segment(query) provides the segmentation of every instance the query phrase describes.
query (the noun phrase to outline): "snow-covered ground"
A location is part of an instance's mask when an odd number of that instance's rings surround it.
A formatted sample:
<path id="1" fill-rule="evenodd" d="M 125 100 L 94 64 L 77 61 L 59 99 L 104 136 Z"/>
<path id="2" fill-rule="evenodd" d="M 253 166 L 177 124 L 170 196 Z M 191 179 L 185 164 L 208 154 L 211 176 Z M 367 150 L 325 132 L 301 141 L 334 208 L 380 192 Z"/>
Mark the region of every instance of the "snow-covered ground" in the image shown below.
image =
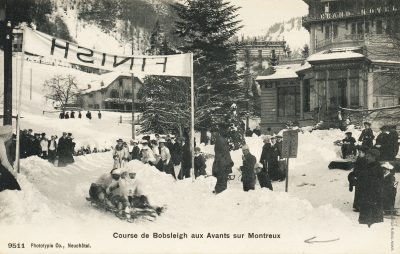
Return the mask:
<path id="1" fill-rule="evenodd" d="M 134 168 L 144 183 L 144 190 L 154 204 L 167 206 L 166 212 L 154 222 L 143 221 L 132 224 L 120 220 L 111 214 L 100 212 L 92 208 L 85 199 L 90 184 L 101 174 L 110 170 L 112 166 L 111 153 L 103 153 L 77 157 L 75 164 L 62 168 L 58 168 L 38 158 L 29 158 L 21 161 L 22 173 L 17 177 L 24 191 L 5 191 L 0 194 L 0 227 L 2 232 L 6 232 L 0 239 L 0 252 L 13 253 L 25 251 L 7 249 L 7 243 L 17 241 L 25 244 L 26 249 L 38 253 L 74 253 L 78 252 L 93 253 L 126 253 L 132 251 L 136 253 L 152 252 L 165 253 L 328 253 L 399 253 L 399 221 L 387 219 L 383 223 L 375 224 L 370 228 L 357 222 L 357 214 L 352 211 L 353 194 L 348 191 L 347 176 L 348 172 L 339 170 L 329 170 L 327 166 L 329 161 L 339 158 L 338 149 L 332 143 L 344 135 L 340 130 L 306 132 L 299 135 L 299 158 L 290 160 L 289 194 L 284 192 L 284 182 L 274 184 L 274 192 L 258 188 L 247 193 L 242 191 L 241 182 L 237 179 L 238 173 L 235 169 L 236 179 L 229 182 L 228 190 L 219 195 L 211 194 L 216 181 L 213 177 L 175 181 L 172 177 L 139 162 L 130 162 L 127 167 Z M 60 243 L 65 246 L 69 243 L 89 243 L 92 249 L 31 249 L 31 243 Z M 188 233 L 188 239 L 153 239 L 153 232 L 162 233 Z M 258 159 L 261 153 L 262 141 L 256 137 L 246 139 L 253 153 Z M 249 239 L 248 233 L 264 233 L 280 235 L 279 239 Z M 138 239 L 115 239 L 113 233 L 126 234 L 138 234 Z M 206 238 L 208 234 L 229 233 L 230 239 L 214 239 Z M 234 151 L 232 155 L 237 169 L 241 164 L 241 151 Z M 305 240 L 315 237 L 314 241 L 336 240 L 328 243 L 306 243 Z M 202 146 L 202 150 L 208 153 L 213 153 L 213 146 Z M 204 239 L 191 239 L 191 234 L 204 234 Z M 235 234 L 245 234 L 243 239 L 233 238 Z M 207 170 L 211 170 L 212 159 L 207 161 Z M 148 239 L 141 238 L 142 233 L 150 234 Z M 391 252 L 392 241 L 394 250 Z"/>

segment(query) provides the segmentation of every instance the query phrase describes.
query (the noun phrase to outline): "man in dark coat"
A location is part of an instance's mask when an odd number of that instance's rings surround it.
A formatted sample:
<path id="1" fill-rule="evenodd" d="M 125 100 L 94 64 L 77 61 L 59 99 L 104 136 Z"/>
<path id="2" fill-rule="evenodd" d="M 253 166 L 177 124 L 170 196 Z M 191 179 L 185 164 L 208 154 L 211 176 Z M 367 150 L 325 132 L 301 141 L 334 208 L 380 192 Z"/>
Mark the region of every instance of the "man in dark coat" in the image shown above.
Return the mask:
<path id="1" fill-rule="evenodd" d="M 228 174 L 232 173 L 232 168 L 234 164 L 231 158 L 229 149 L 229 145 L 227 140 L 224 136 L 225 132 L 220 130 L 220 133 L 215 134 L 216 139 L 215 140 L 215 144 L 214 149 L 215 153 L 215 157 L 212 168 L 212 173 L 217 179 L 217 183 L 216 183 L 214 192 L 217 194 L 227 189 Z"/>
<path id="2" fill-rule="evenodd" d="M 253 130 L 253 133 L 257 135 L 257 136 L 261 136 L 261 131 L 259 126 L 255 126 L 257 127 Z"/>
<path id="3" fill-rule="evenodd" d="M 243 157 L 242 155 L 243 162 L 243 166 L 241 166 L 242 177 L 243 189 L 246 192 L 250 190 L 254 190 L 255 188 L 255 180 L 256 176 L 255 175 L 255 171 L 256 157 L 251 154 L 247 145 L 246 145 L 242 147 Z"/>
<path id="4" fill-rule="evenodd" d="M 251 137 L 253 135 L 253 131 L 249 128 L 247 128 L 245 133 L 246 137 Z"/>
<path id="5" fill-rule="evenodd" d="M 380 160 L 385 161 L 387 160 L 388 161 L 392 160 L 391 143 L 391 138 L 390 134 L 389 129 L 387 126 L 383 126 L 380 128 L 381 132 L 378 136 L 377 135 L 375 147 L 379 150 L 380 154 Z"/>
<path id="6" fill-rule="evenodd" d="M 82 114 L 81 111 L 79 111 L 78 116 L 78 118 L 82 118 Z"/>
<path id="7" fill-rule="evenodd" d="M 352 172 L 350 173 L 348 177 L 349 185 L 349 190 L 352 191 L 354 186 L 355 193 L 354 194 L 353 211 L 358 212 L 359 212 L 360 206 L 360 195 L 361 193 L 358 186 L 359 185 L 358 181 L 358 177 L 360 173 L 361 172 L 366 168 L 367 162 L 365 158 L 365 156 L 366 152 L 369 148 L 365 146 L 357 146 L 358 154 L 358 156 L 354 164 L 354 168 Z"/>
<path id="8" fill-rule="evenodd" d="M 138 141 L 136 140 L 131 140 L 131 144 L 133 147 L 132 146 L 131 156 L 132 160 L 139 160 L 141 159 L 140 152 L 140 148 L 138 146 Z"/>
<path id="9" fill-rule="evenodd" d="M 359 222 L 361 224 L 366 224 L 370 227 L 374 223 L 383 222 L 383 206 L 382 202 L 383 180 L 384 176 L 382 167 L 378 161 L 380 154 L 378 150 L 374 149 L 367 149 L 365 158 L 366 160 L 366 165 L 364 169 L 358 173 L 358 189 L 360 192 L 360 200 L 359 205 L 360 209 Z"/>
<path id="10" fill-rule="evenodd" d="M 273 189 L 270 178 L 269 179 L 269 174 L 268 169 L 269 171 L 268 163 L 270 159 L 272 153 L 271 140 L 271 136 L 267 135 L 263 137 L 264 147 L 263 145 L 262 153 L 260 159 L 260 163 L 262 164 L 263 168 L 257 173 L 257 177 L 261 188 L 269 188 L 270 190 L 274 190 Z"/>
<path id="11" fill-rule="evenodd" d="M 388 168 L 386 163 L 383 165 L 384 169 L 383 191 L 383 205 L 384 213 L 390 215 L 390 214 L 395 215 L 397 215 L 397 212 L 395 208 L 394 208 L 396 197 L 397 188 L 396 187 L 395 171 L 392 165 L 390 164 Z"/>
<path id="12" fill-rule="evenodd" d="M 399 136 L 397 132 L 397 127 L 394 125 L 388 127 L 389 131 L 389 138 L 390 160 L 395 160 L 399 150 L 399 144 L 398 142 Z"/>
<path id="13" fill-rule="evenodd" d="M 64 119 L 65 115 L 64 112 L 60 112 L 59 117 L 60 119 Z"/>
<path id="14" fill-rule="evenodd" d="M 73 142 L 73 140 L 72 133 L 68 133 L 67 140 L 67 147 L 66 160 L 68 164 L 74 163 L 74 159 L 73 156 L 75 149 L 75 142 Z"/>
<path id="15" fill-rule="evenodd" d="M 372 125 L 368 122 L 364 122 L 364 126 L 365 128 L 362 132 L 358 140 L 358 141 L 362 142 L 362 146 L 368 147 L 372 148 L 373 146 L 374 135 L 372 129 L 370 128 L 371 126 Z"/>
<path id="16" fill-rule="evenodd" d="M 57 151 L 58 159 L 58 166 L 61 167 L 66 166 L 67 164 L 68 143 L 67 138 L 67 133 L 65 132 L 63 132 L 63 134 L 58 141 L 58 147 Z"/>
<path id="17" fill-rule="evenodd" d="M 67 111 L 65 114 L 65 119 L 69 119 L 70 117 L 69 118 L 69 113 Z"/>
<path id="18" fill-rule="evenodd" d="M 100 111 L 98 113 L 98 119 L 101 119 L 102 117 L 102 115 Z"/>
<path id="19" fill-rule="evenodd" d="M 190 178 L 190 170 L 192 166 L 192 158 L 189 140 L 187 139 L 185 142 L 184 146 L 182 148 L 182 154 L 181 169 L 178 175 L 178 179 L 181 180 L 184 178 Z"/>
<path id="20" fill-rule="evenodd" d="M 92 118 L 92 116 L 90 111 L 87 111 L 86 115 L 86 119 L 87 117 L 90 121 Z"/>
<path id="21" fill-rule="evenodd" d="M 75 112 L 73 111 L 71 111 L 70 118 L 75 118 Z"/>
<path id="22" fill-rule="evenodd" d="M 57 145 L 56 136 L 51 136 L 51 138 L 48 142 L 48 159 L 50 163 L 54 163 L 56 158 L 57 149 Z"/>
<path id="23" fill-rule="evenodd" d="M 343 160 L 344 159 L 351 155 L 355 155 L 356 153 L 355 145 L 356 141 L 352 136 L 352 133 L 350 132 L 346 132 L 345 135 L 346 135 L 345 139 L 342 140 L 342 144 L 341 148 Z"/>
<path id="24" fill-rule="evenodd" d="M 202 175 L 207 175 L 206 170 L 206 161 L 204 157 L 201 152 L 201 150 L 199 147 L 195 147 L 194 150 L 195 154 L 194 163 L 194 170 L 195 178 Z"/>

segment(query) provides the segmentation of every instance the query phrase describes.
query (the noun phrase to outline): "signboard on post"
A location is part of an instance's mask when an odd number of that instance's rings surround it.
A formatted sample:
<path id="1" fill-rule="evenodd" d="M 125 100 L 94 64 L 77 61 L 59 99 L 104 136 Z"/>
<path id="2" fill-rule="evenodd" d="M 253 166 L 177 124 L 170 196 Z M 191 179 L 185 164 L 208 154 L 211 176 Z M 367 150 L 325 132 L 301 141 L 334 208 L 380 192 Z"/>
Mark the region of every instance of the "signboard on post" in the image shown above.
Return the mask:
<path id="1" fill-rule="evenodd" d="M 297 158 L 298 144 L 298 131 L 296 130 L 289 130 L 284 132 L 283 133 L 282 153 L 282 157 L 287 159 L 286 160 L 286 170 L 285 168 L 286 174 L 286 178 L 285 191 L 288 192 L 288 185 L 289 173 L 288 175 L 289 169 L 289 158 Z"/>
<path id="2" fill-rule="evenodd" d="M 298 144 L 298 131 L 296 130 L 289 130 L 284 132 L 283 133 L 282 153 L 282 157 L 285 158 L 297 158 Z"/>

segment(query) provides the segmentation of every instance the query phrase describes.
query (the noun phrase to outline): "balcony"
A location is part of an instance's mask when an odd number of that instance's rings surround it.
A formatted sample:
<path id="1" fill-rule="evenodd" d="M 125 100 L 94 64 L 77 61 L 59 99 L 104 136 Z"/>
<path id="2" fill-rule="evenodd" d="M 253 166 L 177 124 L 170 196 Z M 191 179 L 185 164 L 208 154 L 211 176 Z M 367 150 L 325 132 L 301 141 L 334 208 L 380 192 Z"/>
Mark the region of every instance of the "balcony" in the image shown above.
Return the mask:
<path id="1" fill-rule="evenodd" d="M 340 11 L 336 12 L 331 12 L 323 13 L 316 15 L 308 15 L 302 17 L 303 26 L 307 28 L 313 23 L 324 21 L 329 21 L 360 17 L 387 14 L 400 13 L 400 6 L 396 5 L 391 6 L 385 6 L 373 7 L 363 8 L 357 11 L 347 10 Z"/>
<path id="2" fill-rule="evenodd" d="M 346 35 L 339 37 L 334 38 L 330 38 L 319 41 L 317 41 L 315 47 L 316 51 L 319 51 L 329 49 L 333 47 L 344 47 L 363 46 L 365 43 L 365 38 L 366 34 L 352 34 L 350 35 Z"/>

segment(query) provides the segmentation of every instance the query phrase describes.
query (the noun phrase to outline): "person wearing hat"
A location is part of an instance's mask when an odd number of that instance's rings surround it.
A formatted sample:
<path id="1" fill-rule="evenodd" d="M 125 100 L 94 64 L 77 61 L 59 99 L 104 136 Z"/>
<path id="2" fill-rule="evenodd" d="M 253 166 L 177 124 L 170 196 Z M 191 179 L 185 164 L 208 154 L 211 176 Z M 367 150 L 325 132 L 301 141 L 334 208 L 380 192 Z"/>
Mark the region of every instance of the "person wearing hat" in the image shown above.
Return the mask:
<path id="1" fill-rule="evenodd" d="M 215 154 L 214 160 L 212 168 L 212 173 L 217 179 L 217 181 L 213 192 L 217 194 L 222 192 L 227 189 L 228 174 L 232 173 L 232 168 L 234 164 L 230 154 L 230 150 L 228 142 L 226 138 L 227 133 L 225 131 L 221 131 L 215 134 L 215 144 L 214 148 Z"/>
<path id="2" fill-rule="evenodd" d="M 149 164 L 153 166 L 155 165 L 155 162 L 156 160 L 154 156 L 153 152 L 148 145 L 148 141 L 147 140 L 143 140 L 142 143 L 142 148 L 140 152 L 140 156 L 142 163 Z"/>
<path id="3" fill-rule="evenodd" d="M 106 198 L 106 191 L 113 181 L 118 181 L 120 177 L 121 172 L 119 169 L 113 168 L 109 173 L 105 173 L 100 176 L 96 181 L 96 182 L 91 184 L 89 191 L 89 195 L 92 200 L 104 202 Z"/>
<path id="4" fill-rule="evenodd" d="M 243 157 L 242 155 L 243 164 L 240 168 L 242 175 L 243 190 L 246 192 L 250 190 L 254 190 L 255 188 L 255 177 L 256 179 L 255 170 L 255 165 L 257 161 L 255 156 L 250 153 L 249 148 L 246 144 L 242 148 Z"/>
<path id="5" fill-rule="evenodd" d="M 140 149 L 138 145 L 138 141 L 136 140 L 131 139 L 130 144 L 130 153 L 132 160 L 140 160 Z"/>
<path id="6" fill-rule="evenodd" d="M 366 146 L 361 146 L 357 145 L 356 148 L 358 152 L 358 155 L 356 161 L 355 160 L 353 171 L 349 173 L 348 177 L 349 185 L 349 191 L 352 192 L 354 187 L 354 194 L 353 211 L 358 212 L 359 212 L 360 208 L 360 204 L 359 206 L 361 195 L 360 197 L 361 192 L 359 191 L 358 184 L 358 176 L 362 170 L 364 170 L 366 167 L 367 162 L 365 157 L 366 153 L 366 152 L 369 148 Z"/>
<path id="7" fill-rule="evenodd" d="M 194 150 L 195 155 L 194 162 L 194 172 L 195 178 L 196 178 L 202 175 L 204 176 L 207 175 L 206 170 L 206 160 L 201 152 L 201 150 L 199 147 L 195 147 Z"/>
<path id="8" fill-rule="evenodd" d="M 366 224 L 370 227 L 374 223 L 383 222 L 383 209 L 382 194 L 383 186 L 384 172 L 378 160 L 380 157 L 380 152 L 376 149 L 367 149 L 365 154 L 366 164 L 364 169 L 358 172 L 357 177 L 358 184 L 357 186 L 360 193 L 359 207 L 360 211 L 359 218 L 359 224 Z"/>
<path id="9" fill-rule="evenodd" d="M 390 155 L 388 156 L 390 160 L 390 161 L 394 161 L 399 151 L 399 136 L 397 130 L 397 126 L 395 125 L 390 125 L 389 127 L 388 125 L 389 137 L 389 147 Z"/>
<path id="10" fill-rule="evenodd" d="M 116 141 L 117 143 L 113 151 L 114 167 L 115 168 L 120 168 L 124 166 L 128 158 L 128 153 L 126 149 L 123 144 L 124 142 L 121 138 Z"/>
<path id="11" fill-rule="evenodd" d="M 41 158 L 46 159 L 47 159 L 48 155 L 48 139 L 46 137 L 45 133 L 42 133 L 40 142 L 41 150 Z"/>
<path id="12" fill-rule="evenodd" d="M 278 136 L 274 136 L 276 137 L 276 141 L 275 145 L 277 149 L 277 152 L 279 159 L 283 159 L 282 156 L 282 143 L 283 137 L 280 135 L 276 135 Z"/>
<path id="13" fill-rule="evenodd" d="M 170 174 L 176 179 L 174 168 L 171 158 L 171 155 L 169 150 L 166 146 L 166 140 L 162 138 L 160 140 L 159 138 L 160 152 L 160 161 L 162 165 L 162 171 L 166 172 L 164 173 Z"/>
<path id="14" fill-rule="evenodd" d="M 57 146 L 56 136 L 52 135 L 50 140 L 48 142 L 48 146 L 47 144 L 48 150 L 48 158 L 49 162 L 54 164 L 55 160 L 56 160 Z"/>
<path id="15" fill-rule="evenodd" d="M 372 148 L 373 146 L 374 135 L 372 130 L 371 128 L 371 124 L 368 122 L 364 122 L 364 127 L 365 127 L 360 136 L 358 140 L 358 141 L 362 142 L 362 146 L 368 147 Z"/>
<path id="16" fill-rule="evenodd" d="M 380 154 L 380 160 L 385 161 L 389 161 L 392 159 L 391 146 L 391 142 L 390 131 L 387 125 L 380 127 L 381 132 L 377 137 L 376 139 L 375 148 L 379 150 Z"/>
<path id="17" fill-rule="evenodd" d="M 356 155 L 356 151 L 355 146 L 356 140 L 352 137 L 352 133 L 350 132 L 346 132 L 345 135 L 346 135 L 345 139 L 342 140 L 342 144 L 341 148 L 342 154 L 342 158 L 345 159 L 352 155 Z"/>
<path id="18" fill-rule="evenodd" d="M 12 125 L 8 125 L 4 126 L 0 126 L 0 192 L 6 190 L 22 190 L 15 177 L 16 173 L 17 174 L 13 167 L 10 163 L 7 155 L 6 142 L 12 138 Z"/>
<path id="19" fill-rule="evenodd" d="M 58 166 L 61 167 L 66 166 L 68 163 L 68 159 L 67 159 L 69 151 L 68 145 L 68 141 L 67 139 L 68 137 L 66 132 L 63 132 L 62 135 L 63 136 L 59 138 L 58 143 L 57 156 L 58 154 Z"/>

